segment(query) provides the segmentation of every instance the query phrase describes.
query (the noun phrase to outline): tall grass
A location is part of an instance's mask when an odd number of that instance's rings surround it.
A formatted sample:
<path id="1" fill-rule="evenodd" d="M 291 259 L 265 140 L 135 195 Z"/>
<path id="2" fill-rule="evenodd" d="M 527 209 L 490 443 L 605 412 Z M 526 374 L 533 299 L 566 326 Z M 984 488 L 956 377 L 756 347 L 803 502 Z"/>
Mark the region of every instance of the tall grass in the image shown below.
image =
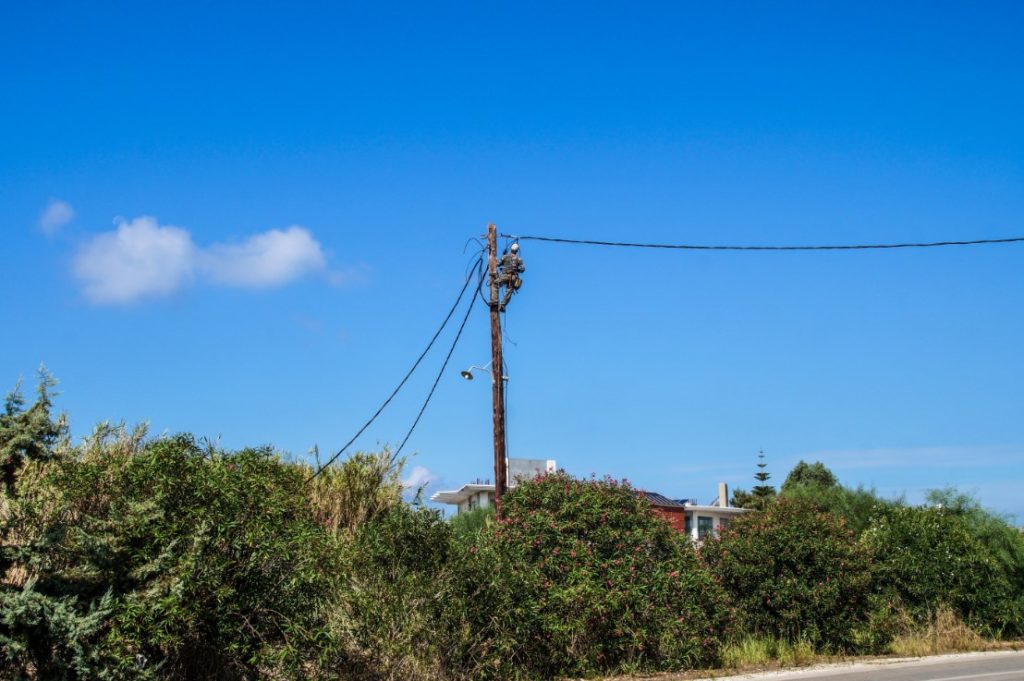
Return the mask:
<path id="1" fill-rule="evenodd" d="M 819 658 L 809 642 L 801 640 L 793 642 L 767 637 L 748 636 L 724 646 L 722 652 L 722 667 L 732 669 L 740 669 L 776 665 L 785 667 L 810 665 Z"/>
<path id="2" fill-rule="evenodd" d="M 902 656 L 913 657 L 945 653 L 979 650 L 987 647 L 986 641 L 976 632 L 965 624 L 949 607 L 944 606 L 938 609 L 927 626 L 911 629 L 895 637 L 890 646 L 890 652 Z"/>
<path id="3" fill-rule="evenodd" d="M 341 531 L 350 534 L 368 522 L 383 515 L 401 504 L 403 487 L 400 477 L 406 460 L 397 458 L 386 448 L 380 452 L 370 453 L 356 453 L 339 464 L 330 466 L 324 469 L 306 485 L 308 497 L 315 519 L 334 533 Z M 308 478 L 314 471 L 313 467 L 301 466 Z"/>

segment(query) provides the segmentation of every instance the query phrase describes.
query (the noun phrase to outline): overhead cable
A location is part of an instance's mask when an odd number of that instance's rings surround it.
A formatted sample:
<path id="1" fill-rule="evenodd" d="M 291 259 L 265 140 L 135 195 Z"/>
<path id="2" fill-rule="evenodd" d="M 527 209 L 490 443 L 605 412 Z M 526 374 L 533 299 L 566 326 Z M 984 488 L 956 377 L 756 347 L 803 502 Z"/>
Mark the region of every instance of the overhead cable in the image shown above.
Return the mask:
<path id="1" fill-rule="evenodd" d="M 567 244 L 658 249 L 692 250 L 699 251 L 811 251 L 899 249 L 1001 244 L 1024 242 L 1024 237 L 1016 237 L 954 241 L 920 242 L 869 244 L 791 245 L 719 245 L 640 243 L 566 238 L 542 236 L 520 236 L 502 233 L 500 236 L 520 241 L 535 241 Z"/>
<path id="2" fill-rule="evenodd" d="M 482 260 L 478 263 L 479 279 L 476 292 L 471 298 L 465 314 L 454 338 L 451 346 L 428 394 L 416 417 L 401 443 L 394 453 L 393 458 L 397 458 L 409 439 L 421 419 L 437 388 L 441 378 L 446 370 L 450 360 L 476 303 L 476 295 L 482 287 L 484 279 L 484 274 L 481 268 Z"/>
<path id="3" fill-rule="evenodd" d="M 348 449 L 378 417 L 403 387 L 421 363 L 431 349 L 459 306 L 465 293 L 473 279 L 474 274 L 479 272 L 483 262 L 482 256 L 477 261 L 472 270 L 468 274 L 455 302 L 423 351 L 406 374 L 392 392 L 363 426 L 357 431 L 353 437 L 324 464 L 320 466 L 306 481 L 308 483 L 318 476 Z"/>

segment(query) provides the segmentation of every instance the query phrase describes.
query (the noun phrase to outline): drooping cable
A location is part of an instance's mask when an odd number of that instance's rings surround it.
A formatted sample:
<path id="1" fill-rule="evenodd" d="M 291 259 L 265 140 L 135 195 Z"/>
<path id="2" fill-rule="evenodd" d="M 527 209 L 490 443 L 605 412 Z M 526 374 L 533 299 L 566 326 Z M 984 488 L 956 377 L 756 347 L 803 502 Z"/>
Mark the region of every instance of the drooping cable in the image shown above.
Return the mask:
<path id="1" fill-rule="evenodd" d="M 423 351 L 406 374 L 392 392 L 369 419 L 342 448 L 335 453 L 306 480 L 306 484 L 319 476 L 322 472 L 342 455 L 366 430 L 373 423 L 399 392 L 416 370 L 431 349 L 459 306 L 465 293 L 472 282 L 474 273 L 479 272 L 483 259 L 479 257 L 472 271 L 468 273 L 456 300 L 439 327 Z"/>
<path id="2" fill-rule="evenodd" d="M 433 396 L 454 352 L 476 302 L 476 291 L 471 298 L 465 314 L 454 338 L 451 346 L 427 396 L 416 417 L 401 443 L 392 456 L 392 459 L 396 459 L 406 444 L 422 417 Z M 481 268 L 482 260 L 477 267 L 479 282 L 477 286 L 478 293 L 484 281 L 484 274 Z"/>

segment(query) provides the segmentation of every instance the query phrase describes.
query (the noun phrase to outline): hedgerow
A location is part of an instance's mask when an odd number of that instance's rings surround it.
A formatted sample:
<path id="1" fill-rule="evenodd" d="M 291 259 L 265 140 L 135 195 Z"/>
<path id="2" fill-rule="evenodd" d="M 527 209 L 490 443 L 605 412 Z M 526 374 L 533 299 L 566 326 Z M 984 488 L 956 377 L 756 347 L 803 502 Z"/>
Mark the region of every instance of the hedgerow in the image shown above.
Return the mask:
<path id="1" fill-rule="evenodd" d="M 1003 541 L 1021 554 L 1024 540 L 1012 527 L 1008 534 L 986 536 L 962 513 L 938 505 L 930 507 L 894 507 L 876 517 L 872 525 L 864 534 L 864 541 L 876 557 L 876 588 L 887 601 L 899 603 L 916 621 L 925 623 L 943 607 L 947 607 L 977 630 L 993 636 L 1015 635 L 1024 630 L 1024 617 L 1019 565 L 998 558 L 995 541 Z"/>
<path id="2" fill-rule="evenodd" d="M 505 497 L 504 517 L 480 533 L 467 550 L 478 562 L 477 578 L 487 577 L 483 609 L 474 604 L 473 623 L 491 627 L 499 659 L 509 659 L 507 668 L 497 664 L 492 671 L 501 679 L 528 669 L 541 678 L 623 670 L 671 669 L 711 665 L 716 661 L 727 622 L 725 595 L 700 563 L 691 544 L 651 511 L 649 504 L 627 485 L 611 480 L 580 480 L 558 472 L 518 486 Z M 506 623 L 489 623 L 498 614 Z"/>
<path id="3" fill-rule="evenodd" d="M 821 511 L 813 504 L 781 498 L 761 512 L 743 515 L 733 521 L 718 537 L 707 541 L 701 551 L 710 571 L 718 577 L 737 609 L 743 630 L 754 635 L 763 635 L 791 641 L 805 640 L 819 649 L 847 650 L 855 647 L 855 632 L 868 618 L 872 580 L 870 552 L 838 518 Z"/>
<path id="4" fill-rule="evenodd" d="M 318 679 L 372 681 L 535 679 L 704 667 L 719 663 L 726 642 L 733 664 L 743 647 L 797 651 L 884 650 L 895 636 L 905 648 L 937 621 L 965 622 L 978 632 L 1006 636 L 1024 633 L 1024 539 L 1016 529 L 965 498 L 946 491 L 925 508 L 873 502 L 874 494 L 859 490 L 853 498 L 837 485 L 792 484 L 762 512 L 747 513 L 699 549 L 669 527 L 629 485 L 609 479 L 579 480 L 562 472 L 523 482 L 506 496 L 503 519 L 482 512 L 450 523 L 436 511 L 402 501 L 401 463 L 388 452 L 354 455 L 310 482 L 311 467 L 284 459 L 268 447 L 227 451 L 184 435 L 148 438 L 144 430 L 104 425 L 78 445 L 71 444 L 64 418 L 52 415 L 51 380 L 45 376 L 33 406 L 12 394 L 0 416 L 0 677 L 15 679 Z M 824 497 L 830 510 L 855 520 L 859 536 L 817 503 Z"/>

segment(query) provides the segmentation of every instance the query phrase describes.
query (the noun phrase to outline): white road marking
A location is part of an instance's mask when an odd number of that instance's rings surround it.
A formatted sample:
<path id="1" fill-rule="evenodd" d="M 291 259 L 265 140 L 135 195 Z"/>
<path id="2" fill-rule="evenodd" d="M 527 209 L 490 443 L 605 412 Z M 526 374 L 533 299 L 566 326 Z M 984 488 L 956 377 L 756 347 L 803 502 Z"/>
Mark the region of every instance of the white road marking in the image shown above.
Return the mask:
<path id="1" fill-rule="evenodd" d="M 996 676 L 1005 676 L 1009 679 L 1012 674 L 1014 678 L 1020 678 L 1021 670 L 1010 670 L 1008 671 L 990 672 L 944 677 L 932 678 L 928 681 L 959 681 L 969 679 L 977 679 Z"/>

